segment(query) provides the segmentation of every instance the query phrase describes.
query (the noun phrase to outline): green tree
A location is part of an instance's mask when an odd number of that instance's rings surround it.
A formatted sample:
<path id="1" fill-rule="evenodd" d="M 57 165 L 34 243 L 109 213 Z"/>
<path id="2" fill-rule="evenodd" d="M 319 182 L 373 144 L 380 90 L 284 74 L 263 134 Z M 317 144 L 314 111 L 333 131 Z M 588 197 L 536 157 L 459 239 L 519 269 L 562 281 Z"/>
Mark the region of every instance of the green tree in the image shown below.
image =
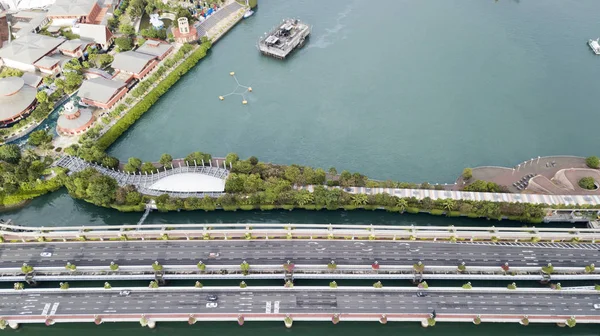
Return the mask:
<path id="1" fill-rule="evenodd" d="M 170 154 L 166 153 L 162 154 L 159 161 L 161 165 L 165 166 L 169 166 L 172 164 L 173 158 Z"/>
<path id="2" fill-rule="evenodd" d="M 20 149 L 17 145 L 13 144 L 7 144 L 9 145 L 4 145 L 0 146 L 0 160 L 15 164 L 19 162 L 21 158 L 21 154 Z"/>
<path id="3" fill-rule="evenodd" d="M 40 91 L 38 91 L 36 95 L 36 98 L 39 103 L 48 103 L 49 97 L 46 91 L 42 90 Z"/>
<path id="4" fill-rule="evenodd" d="M 228 153 L 225 159 L 226 166 L 227 164 L 229 167 L 230 163 L 232 165 L 235 163 L 239 161 L 239 156 L 235 153 Z"/>
<path id="5" fill-rule="evenodd" d="M 89 184 L 86 190 L 87 198 L 88 200 L 97 205 L 103 206 L 107 206 L 113 203 L 116 196 L 116 192 L 118 185 L 115 179 L 101 174 L 97 174 L 90 179 Z"/>
<path id="6" fill-rule="evenodd" d="M 101 160 L 101 164 L 107 167 L 112 168 L 117 168 L 119 164 L 119 160 L 117 158 L 109 156 L 107 156 Z"/>
<path id="7" fill-rule="evenodd" d="M 207 165 L 211 161 L 212 157 L 210 154 L 205 153 L 197 151 L 197 152 L 190 153 L 185 159 L 188 165 L 193 166 L 195 164 L 199 166 L 202 165 L 202 162 Z"/>
<path id="8" fill-rule="evenodd" d="M 444 199 L 443 202 L 444 209 L 449 210 L 447 211 L 452 211 L 455 207 L 456 205 L 454 200 L 452 199 Z"/>
<path id="9" fill-rule="evenodd" d="M 0 72 L 0 78 L 11 77 L 21 77 L 24 73 L 24 72 L 18 69 L 6 67 L 3 67 L 1 71 Z"/>
<path id="10" fill-rule="evenodd" d="M 141 168 L 142 162 L 139 158 L 131 157 L 130 159 L 129 157 L 127 164 L 125 164 L 124 169 L 125 171 L 130 172 L 134 172 Z"/>
<path id="11" fill-rule="evenodd" d="M 298 182 L 301 173 L 299 168 L 297 166 L 291 165 L 291 166 L 286 167 L 284 175 L 287 180 L 295 184 Z"/>
<path id="12" fill-rule="evenodd" d="M 93 54 L 89 56 L 89 60 L 95 67 L 102 68 L 106 67 L 114 61 L 114 57 L 112 55 L 108 54 Z"/>
<path id="13" fill-rule="evenodd" d="M 140 32 L 141 35 L 146 38 L 152 38 L 156 39 L 165 40 L 167 39 L 167 33 L 166 29 L 156 29 L 152 27 L 144 29 L 143 28 Z"/>
<path id="14" fill-rule="evenodd" d="M 596 156 L 591 156 L 586 158 L 586 164 L 589 168 L 598 169 L 600 166 L 600 159 Z"/>
<path id="15" fill-rule="evenodd" d="M 594 178 L 590 177 L 583 177 L 585 178 L 581 178 L 578 182 L 578 184 L 581 188 L 589 190 L 595 190 L 596 188 L 595 182 Z"/>
<path id="16" fill-rule="evenodd" d="M 124 22 L 124 23 L 119 24 L 118 30 L 121 34 L 128 35 L 133 35 L 135 34 L 135 30 L 133 26 L 131 24 L 127 23 Z"/>
<path id="17" fill-rule="evenodd" d="M 358 206 L 362 206 L 368 204 L 369 199 L 367 195 L 365 194 L 356 194 L 352 196 L 352 204 Z"/>
<path id="18" fill-rule="evenodd" d="M 251 163 L 250 164 L 254 166 L 258 164 L 259 162 L 258 158 L 254 156 L 252 156 L 247 160 Z"/>
<path id="19" fill-rule="evenodd" d="M 472 169 L 470 168 L 465 168 L 462 173 L 462 176 L 464 180 L 468 180 L 472 178 L 473 174 L 472 173 Z"/>
<path id="20" fill-rule="evenodd" d="M 145 162 L 141 165 L 140 169 L 142 173 L 147 173 L 149 174 L 156 171 L 156 169 L 152 163 L 150 162 Z"/>
<path id="21" fill-rule="evenodd" d="M 133 39 L 129 37 L 123 36 L 116 38 L 114 42 L 118 49 L 118 52 L 121 52 L 131 50 L 133 47 Z"/>
<path id="22" fill-rule="evenodd" d="M 31 133 L 28 139 L 28 144 L 32 145 L 33 146 L 38 146 L 46 144 L 51 142 L 52 140 L 52 136 L 48 131 L 44 130 L 39 130 Z"/>

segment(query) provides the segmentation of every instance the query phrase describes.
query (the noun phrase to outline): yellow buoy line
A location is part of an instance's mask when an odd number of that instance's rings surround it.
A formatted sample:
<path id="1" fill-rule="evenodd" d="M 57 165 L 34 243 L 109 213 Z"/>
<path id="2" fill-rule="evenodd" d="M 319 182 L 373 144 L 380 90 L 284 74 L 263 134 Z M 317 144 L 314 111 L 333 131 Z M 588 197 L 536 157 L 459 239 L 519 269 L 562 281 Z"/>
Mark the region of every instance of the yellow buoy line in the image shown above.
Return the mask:
<path id="1" fill-rule="evenodd" d="M 225 95 L 221 96 L 219 96 L 219 98 L 222 102 L 227 96 L 234 95 L 238 95 L 242 97 L 242 104 L 246 105 L 249 102 L 246 100 L 245 93 L 248 92 L 252 92 L 252 88 L 248 86 L 241 85 L 235 75 L 235 72 L 230 72 L 230 76 L 232 76 L 236 82 L 237 85 L 235 89 L 231 92 Z M 242 92 L 238 92 L 238 91 L 241 87 L 243 90 Z"/>

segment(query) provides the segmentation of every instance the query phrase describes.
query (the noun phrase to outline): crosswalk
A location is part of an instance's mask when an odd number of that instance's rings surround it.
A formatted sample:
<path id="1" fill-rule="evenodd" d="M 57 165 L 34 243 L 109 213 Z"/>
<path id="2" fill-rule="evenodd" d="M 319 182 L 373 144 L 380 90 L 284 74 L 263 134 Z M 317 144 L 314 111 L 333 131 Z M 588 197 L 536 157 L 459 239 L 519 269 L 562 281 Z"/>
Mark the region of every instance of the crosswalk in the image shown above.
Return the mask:
<path id="1" fill-rule="evenodd" d="M 279 313 L 280 305 L 280 301 L 274 301 L 272 305 L 272 301 L 266 301 L 265 304 L 265 313 L 268 314 L 272 313 L 277 314 Z"/>
<path id="2" fill-rule="evenodd" d="M 538 243 L 516 242 L 473 242 L 457 241 L 456 244 L 479 245 L 497 246 L 518 247 L 550 248 L 573 249 L 598 250 L 600 250 L 600 244 L 582 243 Z"/>

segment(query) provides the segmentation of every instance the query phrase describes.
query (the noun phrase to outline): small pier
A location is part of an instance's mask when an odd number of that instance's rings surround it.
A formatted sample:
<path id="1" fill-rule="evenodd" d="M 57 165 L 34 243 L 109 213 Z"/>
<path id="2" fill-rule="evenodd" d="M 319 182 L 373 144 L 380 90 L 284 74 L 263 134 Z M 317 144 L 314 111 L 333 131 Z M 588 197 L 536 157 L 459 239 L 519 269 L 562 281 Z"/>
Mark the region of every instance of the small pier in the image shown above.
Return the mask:
<path id="1" fill-rule="evenodd" d="M 258 44 L 258 49 L 265 55 L 280 59 L 284 59 L 295 49 L 303 46 L 306 38 L 310 35 L 311 28 L 306 24 L 297 19 L 286 19 L 276 28 L 262 38 Z"/>

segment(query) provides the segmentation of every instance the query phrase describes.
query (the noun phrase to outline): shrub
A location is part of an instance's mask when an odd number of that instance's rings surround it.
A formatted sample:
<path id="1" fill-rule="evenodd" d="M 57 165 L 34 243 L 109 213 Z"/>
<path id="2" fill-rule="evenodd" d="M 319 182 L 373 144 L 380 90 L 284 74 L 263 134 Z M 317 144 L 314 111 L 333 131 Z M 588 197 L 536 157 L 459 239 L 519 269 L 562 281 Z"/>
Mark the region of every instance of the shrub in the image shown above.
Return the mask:
<path id="1" fill-rule="evenodd" d="M 596 188 L 595 182 L 594 178 L 590 177 L 584 177 L 578 181 L 578 184 L 581 188 L 589 190 L 595 190 Z"/>
<path id="2" fill-rule="evenodd" d="M 472 178 L 472 169 L 470 168 L 465 168 L 462 173 L 462 176 L 464 180 L 468 180 Z"/>
<path id="3" fill-rule="evenodd" d="M 586 158 L 586 164 L 589 168 L 598 169 L 600 166 L 600 159 L 596 156 L 591 156 Z"/>

